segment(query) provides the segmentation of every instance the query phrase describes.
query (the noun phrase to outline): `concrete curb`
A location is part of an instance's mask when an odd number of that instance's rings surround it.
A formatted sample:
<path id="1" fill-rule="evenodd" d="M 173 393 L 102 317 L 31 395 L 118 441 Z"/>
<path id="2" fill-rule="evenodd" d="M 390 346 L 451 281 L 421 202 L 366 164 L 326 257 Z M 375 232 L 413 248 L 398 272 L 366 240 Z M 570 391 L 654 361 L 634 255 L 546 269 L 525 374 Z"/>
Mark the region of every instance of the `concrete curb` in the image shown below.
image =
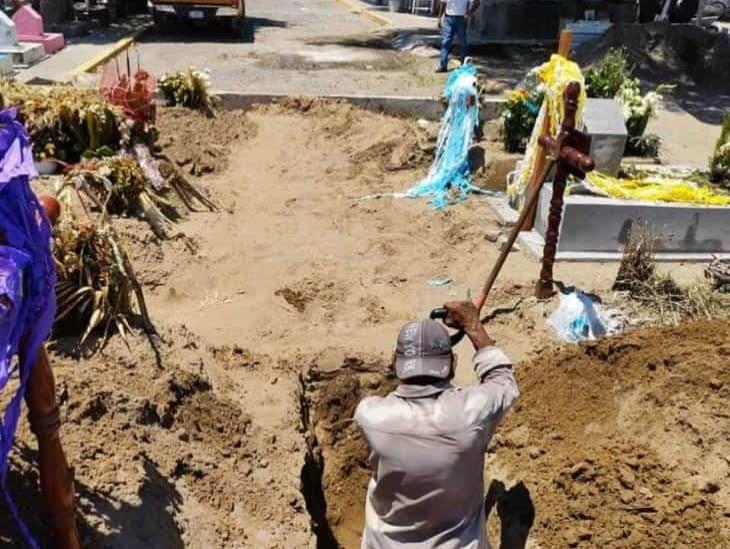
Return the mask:
<path id="1" fill-rule="evenodd" d="M 443 113 L 443 106 L 440 97 L 394 96 L 383 96 L 336 94 L 309 95 L 298 95 L 298 97 L 327 99 L 332 100 L 342 100 L 368 110 L 399 116 L 408 116 L 433 120 L 439 120 Z M 223 109 L 249 109 L 257 105 L 271 104 L 286 98 L 297 97 L 297 94 L 275 93 L 253 93 L 226 91 L 216 91 L 212 93 L 221 99 Z M 501 97 L 482 97 L 482 106 L 480 112 L 481 121 L 489 121 L 495 119 L 498 115 L 498 105 L 505 100 Z"/>
<path id="2" fill-rule="evenodd" d="M 359 15 L 371 20 L 371 21 L 380 26 L 391 26 L 393 21 L 377 13 L 373 12 L 366 7 L 360 5 L 350 0 L 334 0 L 352 13 Z"/>
<path id="3" fill-rule="evenodd" d="M 72 80 L 85 73 L 89 73 L 109 60 L 115 57 L 134 44 L 137 39 L 152 27 L 146 26 L 119 40 L 111 47 L 103 52 L 81 64 L 76 67 L 69 73 Z"/>

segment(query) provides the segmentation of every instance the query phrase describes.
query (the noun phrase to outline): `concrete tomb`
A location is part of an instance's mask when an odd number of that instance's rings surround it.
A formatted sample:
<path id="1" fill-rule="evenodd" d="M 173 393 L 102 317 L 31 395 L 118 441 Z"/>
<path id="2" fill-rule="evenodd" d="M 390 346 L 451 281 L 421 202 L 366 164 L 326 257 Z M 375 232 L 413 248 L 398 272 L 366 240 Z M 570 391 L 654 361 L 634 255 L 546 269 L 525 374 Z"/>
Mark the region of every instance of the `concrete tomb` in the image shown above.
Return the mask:
<path id="1" fill-rule="evenodd" d="M 19 42 L 17 36 L 17 32 L 15 23 L 4 12 L 0 11 L 0 55 L 7 55 L 11 60 L 14 65 L 30 65 L 42 59 L 45 55 L 44 49 L 42 45 L 33 43 Z"/>
<path id="2" fill-rule="evenodd" d="M 22 42 L 38 43 L 42 45 L 46 54 L 52 54 L 63 48 L 65 44 L 64 36 L 59 33 L 45 33 L 43 19 L 30 5 L 25 5 L 16 11 L 13 17 L 13 21 L 16 25 L 17 39 Z"/>
<path id="3" fill-rule="evenodd" d="M 586 103 L 583 118 L 583 131 L 591 136 L 591 142 L 590 155 L 596 163 L 596 170 L 613 176 L 617 175 L 624 152 L 628 135 L 620 105 L 615 99 L 601 99 L 589 98 Z"/>

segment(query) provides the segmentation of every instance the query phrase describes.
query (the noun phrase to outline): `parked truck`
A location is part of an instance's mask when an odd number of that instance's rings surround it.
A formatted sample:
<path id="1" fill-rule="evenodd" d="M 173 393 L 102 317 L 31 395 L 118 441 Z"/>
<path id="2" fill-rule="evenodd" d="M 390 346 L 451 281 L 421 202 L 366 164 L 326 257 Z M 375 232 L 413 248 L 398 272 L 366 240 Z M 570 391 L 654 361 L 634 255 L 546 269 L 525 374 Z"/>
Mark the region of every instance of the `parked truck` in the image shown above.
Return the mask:
<path id="1" fill-rule="evenodd" d="M 160 26 L 173 20 L 188 20 L 194 22 L 211 22 L 217 20 L 228 20 L 233 31 L 237 34 L 244 34 L 246 13 L 245 0 L 148 0 L 148 6 L 156 25 Z"/>

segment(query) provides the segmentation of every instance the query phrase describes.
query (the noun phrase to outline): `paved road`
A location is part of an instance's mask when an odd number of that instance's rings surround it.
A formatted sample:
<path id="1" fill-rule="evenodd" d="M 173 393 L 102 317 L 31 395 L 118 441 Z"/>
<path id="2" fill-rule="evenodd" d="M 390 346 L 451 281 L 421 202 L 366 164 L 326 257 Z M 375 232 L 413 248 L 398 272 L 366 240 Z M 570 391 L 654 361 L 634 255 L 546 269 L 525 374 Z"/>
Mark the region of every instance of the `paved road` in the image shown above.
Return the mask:
<path id="1" fill-rule="evenodd" d="M 414 80 L 416 89 L 432 88 L 438 90 L 441 81 L 430 78 L 415 78 L 419 63 L 396 60 L 394 52 L 346 45 L 343 41 L 346 37 L 364 37 L 379 28 L 374 22 L 350 11 L 334 0 L 291 0 L 285 1 L 247 0 L 247 12 L 252 40 L 248 42 L 232 38 L 226 28 L 208 29 L 188 27 L 182 32 L 156 32 L 146 35 L 139 47 L 143 63 L 155 73 L 188 68 L 190 65 L 210 70 L 213 87 L 219 90 L 291 93 L 355 93 L 359 92 L 400 93 Z M 426 25 L 436 26 L 432 19 L 417 18 Z"/>

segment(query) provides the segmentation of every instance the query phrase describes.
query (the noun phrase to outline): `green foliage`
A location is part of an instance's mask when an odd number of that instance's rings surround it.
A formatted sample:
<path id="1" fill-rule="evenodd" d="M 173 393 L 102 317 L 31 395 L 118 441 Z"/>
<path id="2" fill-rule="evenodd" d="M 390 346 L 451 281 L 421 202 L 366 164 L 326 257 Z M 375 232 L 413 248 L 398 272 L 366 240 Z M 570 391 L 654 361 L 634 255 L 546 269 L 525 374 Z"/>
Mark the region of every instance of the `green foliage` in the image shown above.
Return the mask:
<path id="1" fill-rule="evenodd" d="M 521 88 L 510 93 L 506 101 L 498 107 L 502 123 L 500 134 L 505 150 L 509 152 L 524 152 L 531 136 L 544 95 L 541 91 L 536 90 L 531 92 L 525 88 Z"/>
<path id="2" fill-rule="evenodd" d="M 589 97 L 600 98 L 613 98 L 618 95 L 625 81 L 632 76 L 632 70 L 630 66 L 625 48 L 612 48 L 601 60 L 595 67 L 589 69 L 585 75 L 586 92 Z"/>
<path id="3" fill-rule="evenodd" d="M 0 96 L 5 107 L 18 107 L 20 121 L 28 128 L 36 159 L 51 157 L 70 163 L 76 163 L 82 158 L 107 156 L 130 142 L 133 123 L 116 107 L 110 104 L 94 91 L 66 87 L 44 88 L 29 86 L 3 79 L 0 83 Z"/>
<path id="4" fill-rule="evenodd" d="M 723 122 L 721 135 L 717 142 L 714 153 L 710 161 L 710 166 L 711 178 L 713 182 L 717 183 L 726 188 L 730 188 L 730 113 L 726 113 Z"/>
<path id="5" fill-rule="evenodd" d="M 163 75 L 159 82 L 159 87 L 165 97 L 168 106 L 180 106 L 201 111 L 212 116 L 215 104 L 215 100 L 210 91 L 210 81 L 208 72 L 191 67 L 186 70 Z"/>
<path id="6" fill-rule="evenodd" d="M 658 158 L 659 156 L 661 145 L 661 139 L 658 135 L 650 133 L 645 133 L 638 136 L 631 136 L 627 139 L 625 151 L 625 155 L 646 158 Z"/>

